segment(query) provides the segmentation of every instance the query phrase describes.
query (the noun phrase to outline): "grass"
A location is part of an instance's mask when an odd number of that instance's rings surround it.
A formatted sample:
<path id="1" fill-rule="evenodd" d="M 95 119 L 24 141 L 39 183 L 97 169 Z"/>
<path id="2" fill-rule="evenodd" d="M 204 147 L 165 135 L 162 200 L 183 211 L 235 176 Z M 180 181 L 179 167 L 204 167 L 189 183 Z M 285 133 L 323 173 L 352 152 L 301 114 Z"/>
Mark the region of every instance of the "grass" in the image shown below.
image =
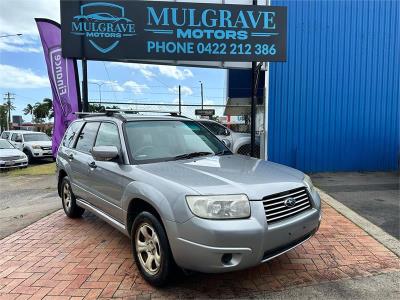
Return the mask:
<path id="1" fill-rule="evenodd" d="M 4 175 L 15 176 L 19 176 L 28 175 L 32 176 L 41 175 L 51 175 L 55 174 L 56 170 L 56 164 L 54 163 L 46 163 L 48 164 L 44 164 L 29 166 L 27 168 L 21 169 L 17 169 L 11 170 L 5 173 L 3 173 Z"/>

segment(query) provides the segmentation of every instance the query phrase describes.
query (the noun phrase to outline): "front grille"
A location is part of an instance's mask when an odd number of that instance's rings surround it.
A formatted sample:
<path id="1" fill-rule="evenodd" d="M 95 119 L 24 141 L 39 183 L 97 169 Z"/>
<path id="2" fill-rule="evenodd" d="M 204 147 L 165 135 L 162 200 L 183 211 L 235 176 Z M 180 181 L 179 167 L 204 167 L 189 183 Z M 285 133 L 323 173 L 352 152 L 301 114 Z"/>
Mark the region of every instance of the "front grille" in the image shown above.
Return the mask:
<path id="1" fill-rule="evenodd" d="M 272 195 L 263 198 L 263 203 L 268 224 L 280 221 L 291 217 L 302 212 L 311 208 L 311 204 L 309 195 L 305 187 L 301 187 L 296 189 Z M 284 203 L 288 198 L 292 198 L 296 200 L 295 206 L 290 207 L 286 206 Z"/>
<path id="2" fill-rule="evenodd" d="M 51 150 L 51 147 L 46 147 L 42 146 L 41 149 L 44 150 Z"/>
<path id="3" fill-rule="evenodd" d="M 17 160 L 23 158 L 19 156 L 8 156 L 10 157 L 5 157 L 1 158 L 1 160 L 6 161 L 12 161 Z"/>

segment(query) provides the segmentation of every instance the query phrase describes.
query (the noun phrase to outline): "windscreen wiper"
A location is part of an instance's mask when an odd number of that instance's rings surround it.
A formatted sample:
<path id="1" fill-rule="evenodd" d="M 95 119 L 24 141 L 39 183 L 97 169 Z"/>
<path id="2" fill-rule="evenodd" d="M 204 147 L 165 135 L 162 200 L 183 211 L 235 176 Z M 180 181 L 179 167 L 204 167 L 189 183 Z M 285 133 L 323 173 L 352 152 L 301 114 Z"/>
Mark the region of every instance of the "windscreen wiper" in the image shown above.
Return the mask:
<path id="1" fill-rule="evenodd" d="M 213 154 L 212 152 L 191 152 L 193 153 L 189 153 L 180 155 L 174 157 L 175 160 L 184 159 L 189 159 L 191 158 L 203 156 Z"/>
<path id="2" fill-rule="evenodd" d="M 220 151 L 214 154 L 217 156 L 220 156 L 228 154 L 232 154 L 232 152 L 228 150 L 224 150 Z"/>

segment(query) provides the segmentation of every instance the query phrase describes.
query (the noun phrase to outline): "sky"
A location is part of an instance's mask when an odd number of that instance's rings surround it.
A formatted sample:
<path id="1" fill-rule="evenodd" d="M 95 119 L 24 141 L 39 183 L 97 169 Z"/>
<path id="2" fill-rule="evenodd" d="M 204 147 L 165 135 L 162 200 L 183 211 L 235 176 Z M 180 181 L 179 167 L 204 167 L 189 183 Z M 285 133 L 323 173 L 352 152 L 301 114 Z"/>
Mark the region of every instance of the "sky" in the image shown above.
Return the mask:
<path id="1" fill-rule="evenodd" d="M 89 61 L 88 66 L 89 90 L 89 100 L 98 101 L 100 97 L 99 86 L 94 83 L 102 84 L 101 89 L 102 101 L 121 102 L 162 103 L 178 103 L 178 86 L 181 84 L 182 104 L 201 104 L 200 80 L 204 83 L 204 104 L 225 104 L 226 84 L 226 71 L 219 69 L 166 66 Z M 29 104 L 34 104 L 41 101 L 45 98 L 52 98 L 43 52 L 34 18 L 47 18 L 60 22 L 59 7 L 59 0 L 0 0 L 0 36 L 21 33 L 21 37 L 0 37 L 0 91 L 2 98 L 6 92 L 14 93 L 14 104 L 16 108 L 11 114 L 16 115 L 22 115 L 25 121 L 30 121 L 31 117 L 23 115 L 23 109 Z M 148 109 L 173 110 L 178 109 L 167 107 L 152 107 Z M 192 115 L 193 109 L 183 109 L 184 114 Z"/>

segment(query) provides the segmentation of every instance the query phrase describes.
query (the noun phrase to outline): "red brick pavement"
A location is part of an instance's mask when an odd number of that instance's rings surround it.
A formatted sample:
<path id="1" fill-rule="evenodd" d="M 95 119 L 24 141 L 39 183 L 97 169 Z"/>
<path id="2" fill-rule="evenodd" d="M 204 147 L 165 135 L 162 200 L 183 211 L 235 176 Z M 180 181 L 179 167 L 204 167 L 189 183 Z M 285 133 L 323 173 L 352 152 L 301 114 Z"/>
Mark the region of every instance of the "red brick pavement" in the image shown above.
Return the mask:
<path id="1" fill-rule="evenodd" d="M 322 226 L 316 236 L 297 248 L 263 265 L 242 271 L 216 275 L 199 274 L 181 278 L 173 285 L 164 289 L 156 289 L 150 286 L 140 277 L 132 259 L 129 239 L 93 215 L 88 215 L 80 219 L 73 220 L 66 217 L 63 212 L 59 211 L 0 241 L 0 299 L 69 299 L 124 298 L 138 296 L 157 298 L 165 298 L 222 297 L 226 298 L 259 296 L 274 291 L 285 289 L 292 286 L 309 285 L 341 279 L 368 276 L 374 274 L 400 270 L 400 260 L 391 252 L 350 221 L 325 204 Z"/>

